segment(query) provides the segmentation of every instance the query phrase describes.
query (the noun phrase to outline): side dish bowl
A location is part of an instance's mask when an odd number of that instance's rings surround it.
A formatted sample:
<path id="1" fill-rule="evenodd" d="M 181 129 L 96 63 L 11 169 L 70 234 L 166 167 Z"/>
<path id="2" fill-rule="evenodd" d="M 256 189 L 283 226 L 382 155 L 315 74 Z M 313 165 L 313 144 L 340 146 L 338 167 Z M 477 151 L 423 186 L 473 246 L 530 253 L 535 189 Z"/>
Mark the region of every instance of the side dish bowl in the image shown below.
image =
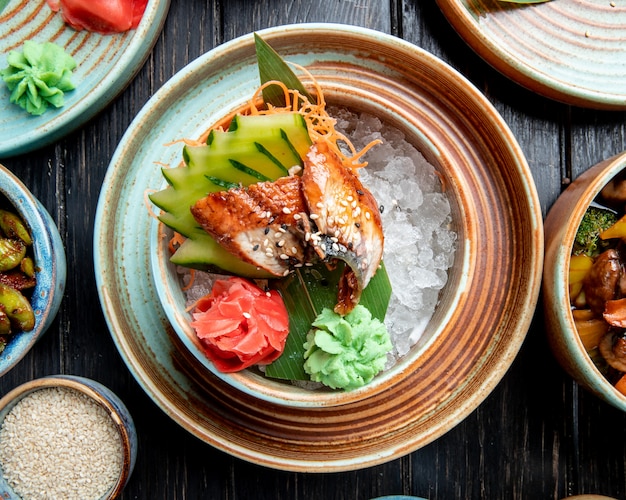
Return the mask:
<path id="1" fill-rule="evenodd" d="M 26 432 L 32 432 L 30 417 L 38 412 L 55 411 L 53 404 L 62 408 L 67 404 L 76 403 L 67 411 L 66 418 L 82 418 L 83 422 L 71 422 L 68 428 L 72 429 L 69 434 L 63 424 L 55 423 L 44 417 L 41 420 L 41 426 L 53 424 L 49 430 L 58 432 L 60 436 L 48 439 L 47 443 L 56 443 L 64 448 L 44 452 L 46 456 L 59 457 L 71 450 L 77 455 L 83 443 L 90 450 L 82 459 L 90 464 L 86 467 L 104 474 L 97 466 L 105 466 L 108 482 L 111 486 L 105 489 L 106 485 L 100 488 L 103 492 L 101 500 L 118 498 L 130 478 L 135 464 L 137 452 L 137 436 L 133 420 L 127 408 L 117 395 L 99 382 L 84 377 L 69 375 L 53 375 L 29 381 L 13 389 L 0 399 L 0 438 L 4 437 L 3 431 L 7 433 L 6 443 L 14 444 L 8 434 L 16 431 L 7 427 L 11 425 L 23 430 L 22 440 L 32 439 Z M 29 402 L 28 410 L 23 410 L 18 414 L 29 421 L 22 424 L 15 419 L 4 428 L 7 417 L 17 405 L 37 393 L 42 396 Z M 0 497 L 10 499 L 20 499 L 6 479 L 7 474 L 0 459 Z M 64 391 L 71 394 L 78 394 L 65 402 L 60 399 L 49 399 L 38 392 L 43 390 Z M 80 432 L 90 433 L 92 429 L 104 425 L 108 432 L 97 434 L 98 439 L 85 434 L 82 440 L 76 440 L 72 436 L 80 427 Z M 58 475 L 55 481 L 61 483 L 68 480 L 62 476 L 65 465 L 44 471 L 47 477 Z M 119 456 L 105 456 L 104 452 L 90 449 L 94 442 L 102 450 L 112 450 L 119 452 Z M 20 488 L 28 488 L 28 483 L 34 478 L 21 476 Z M 37 468 L 31 469 L 18 464 L 20 470 L 36 474 Z M 90 482 L 95 483 L 103 479 L 96 473 Z M 28 463 L 28 457 L 22 457 L 23 462 Z M 72 487 L 80 491 L 75 483 Z M 45 431 L 39 428 L 35 433 Z M 112 471 L 107 470 L 114 463 Z M 75 460 L 77 456 L 72 456 L 70 460 Z M 59 491 L 67 491 L 61 486 Z"/>
<path id="2" fill-rule="evenodd" d="M 626 152 L 601 162 L 584 172 L 569 185 L 552 206 L 545 220 L 545 232 L 546 244 L 543 283 L 544 307 L 548 338 L 555 356 L 564 369 L 581 385 L 606 402 L 622 410 L 626 410 L 626 396 L 617 391 L 599 370 L 587 352 L 582 342 L 571 311 L 569 288 L 569 272 L 572 249 L 578 228 L 587 209 L 609 181 L 626 169 Z"/>
<path id="3" fill-rule="evenodd" d="M 0 198 L 7 202 L 7 208 L 13 207 L 15 212 L 26 224 L 32 236 L 36 284 L 31 296 L 31 303 L 36 319 L 34 329 L 30 331 L 17 333 L 11 336 L 6 347 L 0 354 L 0 376 L 7 372 L 21 360 L 49 327 L 58 312 L 64 292 L 66 276 L 66 258 L 63 244 L 57 228 L 49 213 L 18 178 L 4 166 L 0 165 Z"/>
<path id="4" fill-rule="evenodd" d="M 183 322 L 188 319 L 176 279 L 159 240 L 157 223 L 144 204 L 146 190 L 163 188 L 162 166 L 177 166 L 181 161 L 181 138 L 198 138 L 205 130 L 244 105 L 260 84 L 252 33 L 210 51 L 175 75 L 151 100 L 134 120 L 114 155 L 100 195 L 94 239 L 96 274 L 101 300 L 113 338 L 131 371 L 168 415 L 202 439 L 230 453 L 256 463 L 288 470 L 331 471 L 360 468 L 390 460 L 428 443 L 458 424 L 485 399 L 509 368 L 526 335 L 538 297 L 543 260 L 543 224 L 537 194 L 527 162 L 511 131 L 489 101 L 464 77 L 436 57 L 411 44 L 390 35 L 358 27 L 333 24 L 303 24 L 270 28 L 259 33 L 284 59 L 306 67 L 324 89 L 327 102 L 372 114 L 400 130 L 438 171 L 451 201 L 452 218 L 458 237 L 454 263 L 437 309 L 423 337 L 395 367 L 364 388 L 348 392 L 315 392 L 264 379 L 251 371 L 223 376 L 201 363 Z"/>

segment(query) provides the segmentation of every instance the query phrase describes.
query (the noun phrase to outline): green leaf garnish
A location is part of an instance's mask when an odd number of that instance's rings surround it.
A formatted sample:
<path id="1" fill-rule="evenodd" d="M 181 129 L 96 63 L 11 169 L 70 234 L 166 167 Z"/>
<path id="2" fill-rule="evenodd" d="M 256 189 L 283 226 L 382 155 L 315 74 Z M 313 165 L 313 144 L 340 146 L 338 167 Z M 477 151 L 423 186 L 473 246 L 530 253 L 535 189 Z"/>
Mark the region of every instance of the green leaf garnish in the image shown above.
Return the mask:
<path id="1" fill-rule="evenodd" d="M 0 14 L 8 4 L 10 0 L 0 0 Z"/>
<path id="2" fill-rule="evenodd" d="M 289 89 L 298 91 L 302 95 L 306 97 L 311 103 L 315 103 L 315 98 L 308 92 L 302 83 L 288 65 L 278 53 L 257 34 L 255 32 L 254 37 L 259 73 L 261 84 L 264 84 L 270 81 L 281 81 Z M 277 107 L 284 107 L 286 104 L 283 91 L 279 86 L 271 85 L 263 89 L 263 98 L 265 102 Z"/>
<path id="3" fill-rule="evenodd" d="M 276 361 L 266 367 L 265 374 L 269 377 L 288 380 L 309 380 L 309 375 L 304 372 L 304 342 L 314 320 L 325 307 L 332 309 L 337 301 L 338 282 L 344 267 L 343 262 L 330 272 L 324 265 L 308 268 L 303 268 L 272 284 L 281 294 L 289 315 L 290 323 L 290 330 L 283 353 Z M 373 317 L 383 321 L 386 313 L 391 295 L 391 285 L 383 262 L 363 292 L 359 303 L 369 309 Z"/>

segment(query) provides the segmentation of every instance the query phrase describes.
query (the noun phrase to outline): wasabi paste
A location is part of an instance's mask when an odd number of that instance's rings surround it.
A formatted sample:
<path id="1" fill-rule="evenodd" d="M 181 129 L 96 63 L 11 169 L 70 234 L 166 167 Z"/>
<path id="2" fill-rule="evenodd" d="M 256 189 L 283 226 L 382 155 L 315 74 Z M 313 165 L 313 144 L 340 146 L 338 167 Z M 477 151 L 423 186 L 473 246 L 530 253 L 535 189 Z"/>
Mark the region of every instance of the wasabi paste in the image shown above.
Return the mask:
<path id="1" fill-rule="evenodd" d="M 330 388 L 352 390 L 367 384 L 385 367 L 388 352 L 393 348 L 388 331 L 384 324 L 372 316 L 369 310 L 361 305 L 357 305 L 348 315 L 342 316 L 327 308 L 322 311 L 312 324 L 314 328 L 307 334 L 307 339 L 304 345 L 304 369 L 313 381 L 322 383 Z"/>
<path id="2" fill-rule="evenodd" d="M 51 106 L 58 108 L 64 105 L 64 93 L 75 88 L 71 80 L 72 72 L 76 66 L 74 59 L 59 46 L 49 41 L 41 44 L 28 40 L 23 43 L 23 52 L 11 51 L 7 59 L 9 66 L 0 71 L 0 75 L 11 91 L 10 101 L 18 105 L 32 115 L 41 115 Z"/>

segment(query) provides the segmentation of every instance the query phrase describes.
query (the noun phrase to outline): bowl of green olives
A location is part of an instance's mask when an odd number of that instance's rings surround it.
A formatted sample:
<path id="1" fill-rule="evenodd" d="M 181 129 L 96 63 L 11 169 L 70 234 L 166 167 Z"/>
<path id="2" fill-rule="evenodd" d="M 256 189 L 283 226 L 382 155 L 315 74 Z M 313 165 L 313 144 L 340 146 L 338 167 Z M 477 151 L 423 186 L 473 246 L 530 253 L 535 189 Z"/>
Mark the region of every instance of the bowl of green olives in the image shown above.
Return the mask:
<path id="1" fill-rule="evenodd" d="M 49 327 L 58 312 L 65 288 L 66 274 L 66 258 L 63 244 L 56 225 L 48 212 L 21 181 L 5 167 L 0 164 L 0 376 L 6 373 L 20 361 Z"/>

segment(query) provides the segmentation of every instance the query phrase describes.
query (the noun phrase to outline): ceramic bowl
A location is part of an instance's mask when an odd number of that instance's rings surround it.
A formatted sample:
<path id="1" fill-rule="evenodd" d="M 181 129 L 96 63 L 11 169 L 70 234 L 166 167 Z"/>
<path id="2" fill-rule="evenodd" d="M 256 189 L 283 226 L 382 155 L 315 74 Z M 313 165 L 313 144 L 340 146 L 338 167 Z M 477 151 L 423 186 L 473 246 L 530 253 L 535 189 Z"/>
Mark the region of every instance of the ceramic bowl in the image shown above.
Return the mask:
<path id="1" fill-rule="evenodd" d="M 543 284 L 545 318 L 550 345 L 557 359 L 566 371 L 580 384 L 605 401 L 622 410 L 626 410 L 626 397 L 617 391 L 597 368 L 585 349 L 576 328 L 571 311 L 568 283 L 571 252 L 577 230 L 587 208 L 609 181 L 626 168 L 626 152 L 603 161 L 584 172 L 571 183 L 552 206 L 545 220 L 545 238 L 546 242 Z"/>
<path id="2" fill-rule="evenodd" d="M 359 389 L 348 391 L 313 390 L 266 377 L 250 369 L 232 374 L 220 373 L 206 357 L 190 325 L 191 316 L 187 309 L 179 278 L 174 266 L 169 263 L 168 238 L 157 233 L 164 227 L 155 220 L 152 241 L 152 268 L 161 302 L 179 338 L 193 357 L 193 364 L 204 367 L 226 382 L 254 396 L 281 404 L 312 406 L 336 406 L 368 398 L 389 388 L 418 368 L 449 340 L 464 341 L 455 324 L 470 325 L 480 317 L 491 315 L 494 308 L 503 308 L 505 316 L 510 314 L 507 294 L 498 295 L 493 303 L 491 290 L 507 286 L 514 288 L 527 279 L 535 280 L 539 260 L 517 270 L 508 259 L 516 252 L 501 236 L 510 230 L 512 239 L 523 238 L 518 228 L 527 224 L 529 237 L 524 237 L 537 256 L 541 256 L 540 220 L 537 216 L 532 181 L 514 139 L 506 132 L 492 128 L 499 120 L 496 112 L 479 97 L 432 95 L 434 99 L 446 99 L 451 114 L 479 117 L 473 131 L 459 119 L 453 124 L 437 123 L 427 111 L 432 105 L 422 101 L 424 94 L 434 90 L 427 85 L 449 85 L 457 92 L 468 92 L 470 84 L 457 78 L 447 67 L 430 68 L 431 74 L 421 68 L 404 69 L 400 67 L 403 56 L 416 63 L 426 60 L 411 46 L 407 46 L 392 38 L 376 39 L 371 37 L 328 32 L 328 39 L 322 47 L 344 42 L 349 45 L 355 37 L 360 51 L 368 51 L 368 58 L 360 60 L 334 54 L 330 60 L 310 58 L 308 68 L 321 84 L 328 102 L 367 112 L 400 129 L 442 175 L 453 211 L 452 224 L 458 235 L 458 247 L 447 285 L 442 291 L 436 313 L 417 346 L 396 365 Z M 501 317 L 493 321 L 477 325 L 470 337 L 469 331 L 463 355 L 472 350 L 477 363 L 472 370 L 486 361 L 480 337 L 493 334 Z M 269 41 L 286 57 L 303 52 L 304 45 L 294 37 L 268 35 Z M 502 339 L 499 348 L 509 349 L 525 335 L 527 322 L 533 310 L 531 306 L 526 316 L 515 311 L 513 341 Z M 504 180 L 488 169 L 496 165 L 515 165 L 519 177 Z M 500 375 L 513 356 L 503 356 L 501 363 L 491 359 L 483 368 L 488 372 Z M 520 207 L 518 227 L 509 226 L 511 219 L 503 211 L 494 208 L 514 204 Z M 229 46 L 229 52 L 248 50 L 250 40 Z M 230 114 L 235 103 L 226 98 L 221 118 Z M 444 356 L 458 357 L 462 352 L 451 346 Z M 524 298 L 532 304 L 536 291 L 535 285 Z M 493 191 L 484 190 L 486 183 L 493 183 Z M 188 80 L 180 80 L 178 86 L 188 86 Z M 524 189 L 515 191 L 516 183 Z"/>
<path id="3" fill-rule="evenodd" d="M 9 210 L 12 205 L 14 210 L 29 227 L 33 241 L 33 251 L 36 270 L 36 285 L 32 293 L 31 302 L 36 318 L 34 330 L 17 333 L 11 337 L 6 347 L 0 354 L 0 376 L 7 372 L 21 360 L 49 327 L 57 313 L 64 293 L 66 277 L 66 258 L 63 244 L 56 225 L 47 211 L 22 182 L 4 166 L 0 165 L 0 197 L 9 202 L 5 205 Z"/>
<path id="4" fill-rule="evenodd" d="M 114 154 L 99 198 L 94 237 L 96 276 L 103 309 L 114 340 L 125 361 L 141 385 L 166 413 L 199 438 L 242 459 L 281 469 L 324 472 L 362 468 L 396 458 L 430 442 L 459 423 L 482 402 L 506 373 L 525 338 L 537 302 L 543 261 L 543 225 L 539 201 L 529 167 L 517 141 L 498 112 L 468 80 L 435 56 L 396 37 L 359 27 L 334 24 L 297 24 L 260 31 L 261 36 L 288 60 L 307 67 L 323 87 L 328 101 L 371 113 L 399 129 L 439 172 L 451 201 L 453 222 L 458 238 L 454 262 L 438 306 L 420 345 L 416 345 L 396 366 L 361 389 L 348 392 L 313 392 L 263 378 L 251 371 L 230 375 L 218 374 L 199 361 L 182 321 L 187 319 L 179 288 L 167 258 L 159 259 L 158 223 L 145 205 L 146 190 L 163 187 L 162 167 L 181 163 L 181 138 L 198 137 L 209 127 L 243 106 L 260 84 L 252 34 L 228 42 L 200 57 L 167 82 L 135 118 Z"/>
<path id="5" fill-rule="evenodd" d="M 99 382 L 83 377 L 68 375 L 53 375 L 29 381 L 13 389 L 0 399 L 0 429 L 2 426 L 5 418 L 20 401 L 37 391 L 44 389 L 57 388 L 73 390 L 85 395 L 102 408 L 111 418 L 120 440 L 122 453 L 120 474 L 115 483 L 101 498 L 101 500 L 118 498 L 130 478 L 136 461 L 137 449 L 137 438 L 136 431 L 132 417 L 124 404 L 117 395 Z M 20 498 L 6 481 L 2 471 L 2 466 L 0 462 L 0 497 L 4 499 L 16 500 Z M 54 474 L 53 470 L 48 472 Z"/>

